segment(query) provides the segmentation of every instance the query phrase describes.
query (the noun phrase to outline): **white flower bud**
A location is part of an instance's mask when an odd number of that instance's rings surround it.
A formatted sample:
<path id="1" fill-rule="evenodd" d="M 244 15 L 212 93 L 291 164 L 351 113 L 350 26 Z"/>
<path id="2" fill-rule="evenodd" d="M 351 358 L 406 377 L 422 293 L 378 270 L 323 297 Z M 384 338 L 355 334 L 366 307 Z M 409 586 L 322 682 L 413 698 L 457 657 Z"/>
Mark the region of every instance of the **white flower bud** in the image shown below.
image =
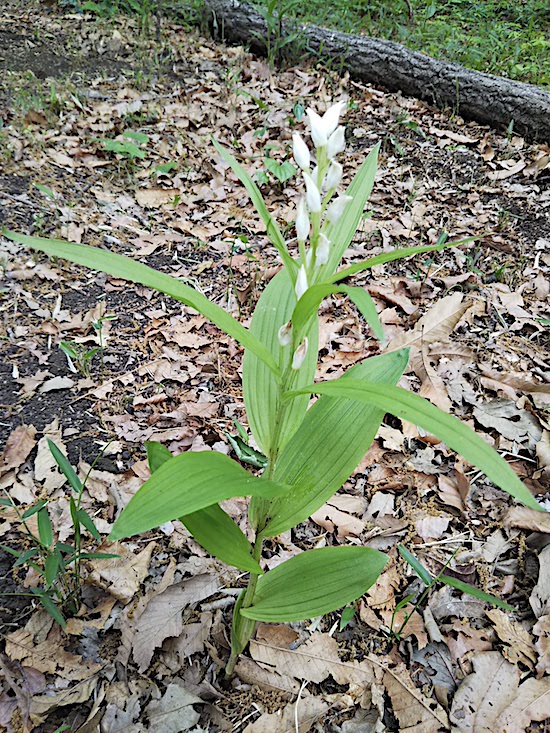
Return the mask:
<path id="1" fill-rule="evenodd" d="M 293 155 L 296 162 L 299 167 L 304 170 L 309 170 L 311 158 L 310 152 L 306 144 L 298 133 L 293 133 Z"/>
<path id="2" fill-rule="evenodd" d="M 297 233 L 298 240 L 304 242 L 308 237 L 310 229 L 310 223 L 306 205 L 305 199 L 301 198 L 298 204 L 295 228 Z"/>
<path id="3" fill-rule="evenodd" d="M 342 215 L 345 209 L 348 204 L 352 199 L 352 197 L 345 195 L 341 195 L 331 203 L 327 210 L 326 215 L 327 220 L 332 224 L 335 225 Z"/>
<path id="4" fill-rule="evenodd" d="M 329 257 L 330 247 L 330 242 L 324 233 L 320 233 L 317 245 L 316 252 L 316 266 L 318 266 L 327 263 Z"/>
<path id="5" fill-rule="evenodd" d="M 278 329 L 278 338 L 279 344 L 283 347 L 290 345 L 292 342 L 292 325 L 290 320 Z"/>
<path id="6" fill-rule="evenodd" d="M 298 370 L 301 366 L 306 356 L 308 348 L 308 340 L 306 336 L 294 353 L 291 367 L 294 370 Z"/>
<path id="7" fill-rule="evenodd" d="M 305 259 L 306 264 L 306 268 L 310 268 L 312 262 L 313 252 L 313 251 L 310 247 L 306 253 L 306 261 Z"/>
<path id="8" fill-rule="evenodd" d="M 308 173 L 304 172 L 303 174 L 306 185 L 306 201 L 308 209 L 312 213 L 319 213 L 322 207 L 320 191 L 314 181 Z"/>
<path id="9" fill-rule="evenodd" d="M 322 119 L 327 137 L 331 136 L 338 126 L 340 116 L 347 103 L 343 101 L 340 101 L 331 106 L 325 113 Z"/>
<path id="10" fill-rule="evenodd" d="M 327 145 L 328 137 L 323 120 L 313 109 L 309 108 L 306 110 L 308 116 L 311 130 L 311 137 L 316 147 L 321 147 Z"/>
<path id="11" fill-rule="evenodd" d="M 325 179 L 325 185 L 327 190 L 332 190 L 336 188 L 339 184 L 342 178 L 343 173 L 343 169 L 341 164 L 333 160 L 332 160 L 328 168 Z"/>
<path id="12" fill-rule="evenodd" d="M 295 292 L 297 300 L 299 300 L 303 294 L 307 291 L 308 287 L 307 275 L 306 270 L 303 263 L 298 272 L 298 273 L 295 285 Z"/>
<path id="13" fill-rule="evenodd" d="M 327 154 L 328 158 L 332 160 L 336 155 L 342 152 L 345 148 L 345 132 L 343 127 L 338 127 L 330 136 L 327 143 Z"/>

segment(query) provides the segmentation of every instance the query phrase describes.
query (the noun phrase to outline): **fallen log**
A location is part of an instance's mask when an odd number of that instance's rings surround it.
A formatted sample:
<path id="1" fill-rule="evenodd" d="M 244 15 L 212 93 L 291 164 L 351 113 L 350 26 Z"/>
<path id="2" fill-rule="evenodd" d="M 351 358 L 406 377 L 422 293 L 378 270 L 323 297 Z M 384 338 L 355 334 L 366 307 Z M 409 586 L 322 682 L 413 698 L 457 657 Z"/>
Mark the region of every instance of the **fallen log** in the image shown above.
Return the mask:
<path id="1" fill-rule="evenodd" d="M 424 100 L 440 108 L 449 108 L 466 119 L 474 120 L 496 128 L 507 129 L 512 122 L 514 131 L 539 142 L 550 141 L 550 92 L 529 84 L 475 71 L 456 64 L 438 60 L 394 42 L 328 30 L 319 26 L 282 21 L 281 33 L 288 38 L 297 33 L 297 43 L 323 58 L 337 61 L 353 78 Z M 267 22 L 255 8 L 238 0 L 205 0 L 205 9 L 210 28 L 216 37 L 226 42 L 248 45 L 255 54 L 266 54 Z"/>

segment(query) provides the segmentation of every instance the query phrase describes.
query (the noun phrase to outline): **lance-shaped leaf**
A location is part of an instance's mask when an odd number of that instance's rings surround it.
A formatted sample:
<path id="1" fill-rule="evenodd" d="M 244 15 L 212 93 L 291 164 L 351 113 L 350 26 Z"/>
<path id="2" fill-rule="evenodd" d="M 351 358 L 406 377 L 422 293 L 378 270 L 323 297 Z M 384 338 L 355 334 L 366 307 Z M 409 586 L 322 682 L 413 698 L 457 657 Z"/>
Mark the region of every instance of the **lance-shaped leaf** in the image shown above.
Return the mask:
<path id="1" fill-rule="evenodd" d="M 325 267 L 327 272 L 334 272 L 356 233 L 366 203 L 372 190 L 376 173 L 379 144 L 377 144 L 368 155 L 354 177 L 345 194 L 353 197 L 346 207 L 342 216 L 335 225 L 328 225 L 325 233 L 332 244 L 328 261 Z"/>
<path id="2" fill-rule="evenodd" d="M 254 477 L 238 464 L 223 454 L 207 451 L 194 453 L 184 453 L 174 457 L 162 464 L 141 487 L 125 508 L 115 523 L 109 537 L 111 541 L 149 530 L 171 520 L 176 519 L 227 499 L 239 496 L 259 496 L 267 498 L 284 494 L 288 488 L 276 482 Z"/>
<path id="3" fill-rule="evenodd" d="M 347 294 L 363 316 L 377 338 L 381 341 L 385 341 L 384 331 L 373 301 L 369 293 L 361 287 L 352 287 L 325 283 L 311 286 L 302 296 L 296 305 L 292 314 L 292 323 L 298 334 L 312 316 L 316 313 L 322 300 L 329 295 L 340 292 Z"/>
<path id="4" fill-rule="evenodd" d="M 520 502 L 534 509 L 544 511 L 504 459 L 466 424 L 436 407 L 422 397 L 400 388 L 350 379 L 341 378 L 330 382 L 323 382 L 306 387 L 307 392 L 353 399 L 366 405 L 377 407 L 384 411 L 415 424 L 439 438 L 473 465 L 483 471 L 490 480 Z"/>
<path id="5" fill-rule="evenodd" d="M 251 607 L 241 608 L 241 614 L 248 618 L 269 622 L 288 622 L 314 618 L 338 609 L 362 596 L 378 578 L 387 561 L 387 556 L 374 549 L 354 546 L 346 546 L 316 549 L 304 552 L 277 566 L 259 579 Z"/>
<path id="6" fill-rule="evenodd" d="M 274 376 L 251 350 L 246 350 L 243 361 L 243 392 L 247 416 L 252 434 L 261 449 L 267 456 L 271 456 L 275 431 L 279 434 L 279 449 L 290 439 L 305 415 L 309 401 L 308 397 L 301 397 L 293 401 L 286 411 L 281 426 L 276 425 L 281 404 L 281 391 Z M 296 298 L 293 286 L 286 270 L 283 270 L 272 279 L 263 292 L 254 311 L 250 326 L 250 333 L 265 346 L 276 363 L 281 366 L 291 360 L 291 346 L 281 347 L 278 338 L 278 329 L 289 320 L 296 304 Z M 308 327 L 309 348 L 301 368 L 294 373 L 293 385 L 302 386 L 313 380 L 317 361 L 318 328 L 316 317 Z"/>
<path id="7" fill-rule="evenodd" d="M 295 279 L 294 274 L 297 269 L 296 263 L 289 255 L 285 241 L 275 221 L 269 212 L 263 199 L 261 192 L 250 176 L 246 171 L 236 160 L 217 140 L 212 139 L 215 148 L 228 164 L 244 186 L 248 193 L 253 204 L 265 225 L 268 238 L 277 249 L 285 266 L 289 271 L 293 280 Z"/>
<path id="8" fill-rule="evenodd" d="M 252 557 L 252 546 L 240 529 L 224 510 L 217 503 L 190 514 L 184 515 L 178 518 L 188 529 L 199 544 L 210 553 L 227 564 L 255 574 L 263 573 L 258 562 Z M 151 441 L 146 443 L 147 457 L 150 470 L 152 474 L 173 457 L 169 450 L 159 442 Z"/>
<path id="9" fill-rule="evenodd" d="M 474 240 L 473 236 L 462 240 L 433 245 L 425 245 L 403 248 L 384 253 L 353 264 L 344 269 L 337 272 L 327 278 L 328 282 L 338 282 L 360 272 L 370 269 L 374 266 L 409 257 L 418 254 L 436 252 L 451 247 L 456 247 L 460 245 Z"/>
<path id="10" fill-rule="evenodd" d="M 275 465 L 273 478 L 277 481 L 292 486 L 287 495 L 272 501 L 268 521 L 261 534 L 267 537 L 276 535 L 293 527 L 306 519 L 329 499 L 350 476 L 369 448 L 383 418 L 384 411 L 373 406 L 368 407 L 348 399 L 335 399 L 323 396 L 311 407 L 292 439 L 285 447 Z M 403 373 L 408 359 L 408 350 L 402 350 L 370 358 L 350 369 L 342 379 L 364 379 L 380 384 L 395 384 Z"/>
<path id="11" fill-rule="evenodd" d="M 225 332 L 251 351 L 279 378 L 278 367 L 272 356 L 262 343 L 226 311 L 210 301 L 202 294 L 175 278 L 125 256 L 95 247 L 58 240 L 26 236 L 4 230 L 3 233 L 7 238 L 24 245 L 93 269 L 105 272 L 113 276 L 141 284 L 168 295 L 198 311 Z"/>

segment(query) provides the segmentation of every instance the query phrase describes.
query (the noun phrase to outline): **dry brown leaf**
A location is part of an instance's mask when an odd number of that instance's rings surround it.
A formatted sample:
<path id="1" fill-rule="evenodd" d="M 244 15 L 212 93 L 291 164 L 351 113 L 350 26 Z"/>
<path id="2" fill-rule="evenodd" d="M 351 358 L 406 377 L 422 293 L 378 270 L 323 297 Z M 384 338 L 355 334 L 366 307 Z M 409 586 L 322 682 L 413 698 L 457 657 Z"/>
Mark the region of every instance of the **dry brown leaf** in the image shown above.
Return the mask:
<path id="1" fill-rule="evenodd" d="M 180 194 L 180 189 L 169 189 L 155 188 L 153 189 L 138 189 L 136 192 L 136 200 L 140 206 L 147 208 L 156 208 L 173 201 L 175 197 Z"/>
<path id="2" fill-rule="evenodd" d="M 513 401 L 504 399 L 497 399 L 475 406 L 473 412 L 476 420 L 485 427 L 494 429 L 502 436 L 520 443 L 525 443 L 532 450 L 541 437 L 542 431 L 539 422 L 536 417 L 525 410 L 519 409 Z"/>
<path id="3" fill-rule="evenodd" d="M 450 719 L 454 725 L 453 732 L 460 733 L 493 733 L 504 730 L 497 725 L 497 718 L 517 699 L 520 674 L 518 668 L 506 660 L 497 652 L 485 652 L 474 656 L 472 660 L 474 672 L 465 678 L 455 694 L 452 705 Z"/>
<path id="4" fill-rule="evenodd" d="M 86 702 L 92 699 L 98 683 L 98 677 L 95 675 L 87 679 L 83 680 L 75 685 L 54 694 L 40 695 L 36 695 L 31 698 L 29 709 L 29 713 L 32 721 L 36 725 L 43 723 L 47 714 L 48 713 L 60 707 L 70 705 Z"/>
<path id="5" fill-rule="evenodd" d="M 159 700 L 151 701 L 144 712 L 148 719 L 150 731 L 157 733 L 181 733 L 192 728 L 198 721 L 201 715 L 191 706 L 203 702 L 200 698 L 186 690 L 175 681 L 172 681 L 167 687 L 163 697 Z"/>
<path id="6" fill-rule="evenodd" d="M 550 513 L 537 511 L 524 506 L 513 506 L 508 511 L 504 518 L 503 523 L 505 527 L 517 527 L 535 532 L 550 533 Z"/>
<path id="7" fill-rule="evenodd" d="M 506 733 L 524 733 L 533 721 L 547 723 L 550 718 L 550 678 L 546 677 L 542 679 L 529 678 L 520 685 L 516 696 L 497 718 L 493 731 L 502 731 Z"/>
<path id="8" fill-rule="evenodd" d="M 415 525 L 418 536 L 425 540 L 441 538 L 445 533 L 451 520 L 451 517 L 427 515 L 415 521 Z"/>
<path id="9" fill-rule="evenodd" d="M 329 708 L 329 704 L 318 697 L 308 696 L 299 698 L 296 702 L 290 703 L 280 710 L 274 713 L 264 713 L 255 721 L 246 726 L 243 733 L 307 733 L 315 723 L 322 719 Z"/>
<path id="10" fill-rule="evenodd" d="M 550 674 L 550 614 L 539 618 L 533 629 L 533 634 L 538 637 L 534 645 L 538 655 L 538 659 L 536 667 L 537 671 L 537 676 L 540 677 L 544 674 Z"/>
<path id="11" fill-rule="evenodd" d="M 387 668 L 383 679 L 383 683 L 391 699 L 393 711 L 399 722 L 400 733 L 440 733 L 441 729 L 449 729 L 448 715 L 439 703 L 424 696 L 411 679 L 410 675 L 404 664 L 399 664 L 396 668 L 392 669 Z"/>
<path id="12" fill-rule="evenodd" d="M 95 559 L 90 562 L 92 570 L 87 578 L 89 582 L 105 590 L 126 605 L 137 595 L 141 584 L 147 576 L 153 550 L 156 546 L 156 542 L 150 542 L 139 554 L 135 555 L 123 544 L 116 542 L 99 550 L 120 556 L 112 559 Z"/>
<path id="13" fill-rule="evenodd" d="M 236 674 L 243 683 L 254 685 L 266 690 L 278 692 L 285 699 L 291 699 L 296 697 L 300 690 L 300 683 L 289 675 L 285 675 L 267 668 L 263 666 L 246 656 L 241 656 L 235 668 Z"/>
<path id="14" fill-rule="evenodd" d="M 499 637 L 507 646 L 503 652 L 504 656 L 513 663 L 521 662 L 532 670 L 536 659 L 536 654 L 531 635 L 519 622 L 512 619 L 506 613 L 496 608 L 486 611 L 487 617 L 493 622 L 496 633 Z"/>
<path id="15" fill-rule="evenodd" d="M 168 654 L 176 654 L 180 667 L 185 665 L 193 654 L 204 652 L 204 643 L 209 637 L 212 624 L 212 612 L 204 612 L 200 614 L 200 621 L 196 623 L 185 624 L 182 633 L 175 639 L 170 639 L 162 646 Z"/>
<path id="16" fill-rule="evenodd" d="M 537 583 L 533 589 L 529 601 L 534 613 L 537 618 L 550 613 L 550 545 L 547 545 L 540 553 L 538 557 L 539 563 L 539 574 Z"/>
<path id="17" fill-rule="evenodd" d="M 45 393 L 59 390 L 68 389 L 74 387 L 75 381 L 69 377 L 56 376 L 52 378 L 45 381 L 38 389 L 39 393 Z"/>
<path id="18" fill-rule="evenodd" d="M 33 426 L 21 425 L 14 430 L 9 436 L 7 440 L 2 455 L 0 467 L 0 475 L 12 469 L 21 466 L 27 458 L 36 444 L 35 436 L 37 431 Z"/>

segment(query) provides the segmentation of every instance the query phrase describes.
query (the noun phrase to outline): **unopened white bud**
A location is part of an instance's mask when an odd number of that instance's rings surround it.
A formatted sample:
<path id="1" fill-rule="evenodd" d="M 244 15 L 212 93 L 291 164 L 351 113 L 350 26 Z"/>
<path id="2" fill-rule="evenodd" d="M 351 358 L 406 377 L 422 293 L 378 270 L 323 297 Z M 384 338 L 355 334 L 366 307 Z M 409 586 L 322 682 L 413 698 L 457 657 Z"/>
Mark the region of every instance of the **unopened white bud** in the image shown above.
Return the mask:
<path id="1" fill-rule="evenodd" d="M 309 170 L 311 158 L 310 152 L 306 144 L 298 133 L 293 133 L 293 155 L 296 162 L 299 167 L 304 170 Z"/>
<path id="2" fill-rule="evenodd" d="M 312 108 L 307 108 L 307 113 L 310 125 L 311 137 L 316 147 L 321 147 L 327 145 L 328 137 L 323 120 Z"/>
<path id="3" fill-rule="evenodd" d="M 278 338 L 279 344 L 283 347 L 290 345 L 292 342 L 292 324 L 290 320 L 278 329 Z"/>
<path id="4" fill-rule="evenodd" d="M 332 160 L 328 168 L 325 179 L 325 185 L 327 190 L 331 190 L 336 189 L 342 179 L 343 171 L 342 165 L 334 160 Z"/>
<path id="5" fill-rule="evenodd" d="M 298 204 L 297 210 L 296 223 L 295 225 L 297 234 L 298 240 L 304 242 L 308 237 L 310 229 L 310 223 L 306 205 L 305 199 L 301 198 Z"/>
<path id="6" fill-rule="evenodd" d="M 327 143 L 327 157 L 332 160 L 336 155 L 342 152 L 345 148 L 345 132 L 343 127 L 338 127 L 330 136 Z"/>
<path id="7" fill-rule="evenodd" d="M 306 270 L 303 263 L 298 272 L 298 273 L 295 285 L 295 293 L 298 301 L 302 296 L 308 289 L 308 283 Z"/>
<path id="8" fill-rule="evenodd" d="M 294 370 L 298 370 L 302 365 L 307 353 L 308 347 L 308 340 L 306 336 L 294 353 L 291 367 Z"/>
<path id="9" fill-rule="evenodd" d="M 313 251 L 310 247 L 306 253 L 306 260 L 305 258 L 306 268 L 308 268 L 308 270 L 311 266 L 313 254 Z"/>
<path id="10" fill-rule="evenodd" d="M 340 101 L 331 106 L 325 113 L 322 118 L 327 136 L 330 136 L 335 131 L 338 126 L 340 116 L 347 103 L 343 101 Z"/>
<path id="11" fill-rule="evenodd" d="M 316 252 L 316 266 L 322 265 L 327 263 L 329 257 L 330 249 L 330 242 L 324 233 L 320 233 L 317 245 Z"/>
<path id="12" fill-rule="evenodd" d="M 332 224 L 336 224 L 341 217 L 348 203 L 352 200 L 352 196 L 341 195 L 331 203 L 327 210 L 326 215 L 327 220 Z"/>
<path id="13" fill-rule="evenodd" d="M 306 201 L 308 209 L 312 213 L 320 213 L 322 205 L 320 192 L 315 182 L 308 173 L 304 172 L 304 178 L 306 185 Z"/>

